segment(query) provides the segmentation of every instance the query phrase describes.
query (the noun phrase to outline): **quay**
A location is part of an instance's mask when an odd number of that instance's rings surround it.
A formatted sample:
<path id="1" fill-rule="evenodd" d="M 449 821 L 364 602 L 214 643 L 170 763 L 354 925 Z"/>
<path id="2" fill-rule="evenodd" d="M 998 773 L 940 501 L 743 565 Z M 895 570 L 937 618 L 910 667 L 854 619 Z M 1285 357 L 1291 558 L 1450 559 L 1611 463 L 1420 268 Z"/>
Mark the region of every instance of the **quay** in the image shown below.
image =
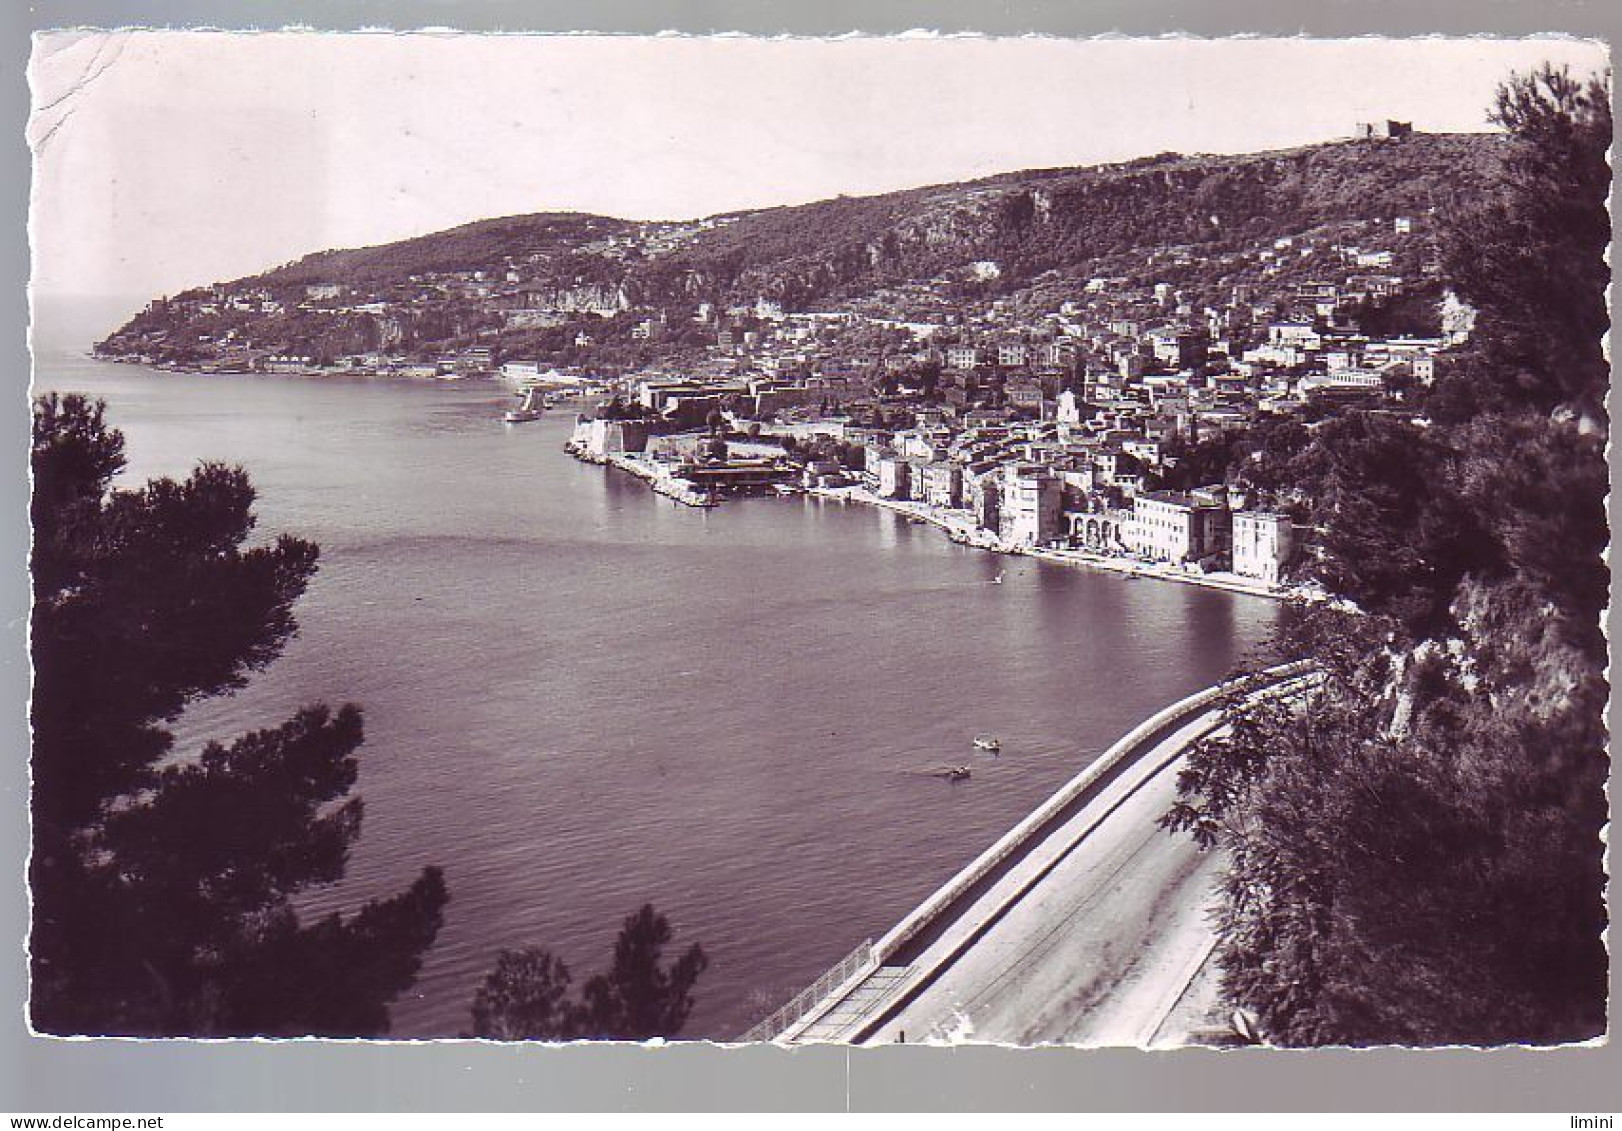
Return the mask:
<path id="1" fill-rule="evenodd" d="M 1159 712 L 1132 730 L 925 901 L 879 941 L 866 941 L 805 991 L 738 1039 L 793 1044 L 832 1042 L 855 1044 L 977 1042 L 1153 1047 L 1186 1043 L 1215 1001 L 1208 965 L 1215 939 L 1206 914 L 1221 862 L 1217 854 L 1201 853 L 1188 836 L 1167 834 L 1155 824 L 1175 797 L 1175 778 L 1193 744 L 1224 729 L 1223 708 L 1235 697 L 1295 696 L 1316 685 L 1322 674 L 1300 661 L 1202 691 Z"/>
<path id="2" fill-rule="evenodd" d="M 942 529 L 951 541 L 970 547 L 1010 555 L 1031 557 L 1061 565 L 1082 566 L 1118 574 L 1128 577 L 1169 581 L 1279 600 L 1299 599 L 1309 601 L 1323 600 L 1326 594 L 1316 587 L 1274 585 L 1228 572 L 1195 572 L 1169 563 L 1122 556 L 1111 556 L 1082 549 L 1065 549 L 1010 543 L 975 525 L 972 516 L 964 512 L 945 511 L 925 503 L 885 498 L 864 487 L 808 487 L 803 494 L 833 501 L 854 503 L 885 509 Z"/>
<path id="3" fill-rule="evenodd" d="M 696 490 L 687 482 L 676 477 L 645 456 L 633 453 L 611 453 L 603 455 L 595 454 L 573 440 L 564 445 L 567 453 L 584 462 L 611 467 L 625 472 L 648 483 L 653 491 L 690 507 L 707 508 L 717 506 L 714 496 Z"/>

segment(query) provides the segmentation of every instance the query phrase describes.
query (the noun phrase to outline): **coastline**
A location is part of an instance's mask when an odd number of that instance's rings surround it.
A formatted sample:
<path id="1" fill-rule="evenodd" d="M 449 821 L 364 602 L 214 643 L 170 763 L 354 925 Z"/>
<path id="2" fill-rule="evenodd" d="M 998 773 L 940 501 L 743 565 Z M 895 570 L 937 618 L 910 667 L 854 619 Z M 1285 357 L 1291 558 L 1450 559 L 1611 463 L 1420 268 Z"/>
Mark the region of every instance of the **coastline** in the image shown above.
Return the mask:
<path id="1" fill-rule="evenodd" d="M 474 372 L 438 374 L 410 373 L 370 368 L 346 368 L 311 366 L 289 366 L 271 370 L 246 368 L 208 367 L 181 364 L 133 355 L 102 353 L 90 348 L 79 353 L 86 360 L 110 364 L 127 365 L 169 373 L 193 376 L 247 376 L 268 378 L 291 377 L 360 377 L 408 380 L 453 382 L 480 378 L 503 379 L 499 372 Z"/>
<path id="2" fill-rule="evenodd" d="M 1229 572 L 1195 573 L 1168 563 L 1102 555 L 1087 550 L 1011 545 L 977 526 L 967 512 L 942 510 L 925 503 L 882 498 L 860 485 L 848 487 L 810 487 L 799 490 L 804 495 L 845 503 L 854 503 L 885 509 L 942 529 L 953 542 L 990 552 L 1031 557 L 1061 565 L 1088 567 L 1121 575 L 1129 580 L 1148 579 L 1174 582 L 1277 600 L 1323 601 L 1323 593 L 1303 586 L 1274 586 Z M 650 489 L 681 504 L 703 510 L 718 505 L 717 501 L 697 492 L 634 455 L 592 456 L 571 441 L 564 449 L 578 460 L 617 469 L 647 483 Z M 131 358 L 91 353 L 85 355 L 95 360 L 198 375 L 249 371 L 201 370 Z M 331 371 L 310 371 L 296 375 L 316 376 L 335 375 Z M 356 376 L 385 376 L 377 373 L 352 373 Z M 283 376 L 288 373 L 269 373 L 252 375 Z"/>
<path id="3" fill-rule="evenodd" d="M 599 465 L 619 470 L 647 483 L 654 492 L 687 506 L 703 509 L 718 506 L 717 501 L 698 492 L 684 482 L 661 471 L 653 461 L 628 454 L 591 455 L 572 440 L 564 444 L 564 451 L 574 458 L 586 463 Z"/>
<path id="4" fill-rule="evenodd" d="M 952 541 L 978 549 L 1017 556 L 1027 556 L 1063 565 L 1088 567 L 1122 575 L 1129 579 L 1150 579 L 1175 582 L 1278 600 L 1300 599 L 1312 601 L 1324 599 L 1317 591 L 1297 586 L 1275 586 L 1227 572 L 1197 573 L 1179 568 L 1169 563 L 1102 555 L 1084 550 L 1011 545 L 977 526 L 968 512 L 946 511 L 921 502 L 886 499 L 861 486 L 837 488 L 821 487 L 805 488 L 804 494 L 835 501 L 878 507 L 942 529 Z"/>

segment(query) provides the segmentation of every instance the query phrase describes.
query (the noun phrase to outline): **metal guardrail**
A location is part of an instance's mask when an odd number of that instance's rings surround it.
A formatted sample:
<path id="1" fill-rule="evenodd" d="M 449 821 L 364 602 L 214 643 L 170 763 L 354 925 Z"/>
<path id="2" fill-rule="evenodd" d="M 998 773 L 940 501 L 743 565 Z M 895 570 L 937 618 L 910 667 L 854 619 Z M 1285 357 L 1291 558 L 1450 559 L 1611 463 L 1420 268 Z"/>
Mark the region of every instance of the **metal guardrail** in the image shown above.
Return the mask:
<path id="1" fill-rule="evenodd" d="M 823 1001 L 836 988 L 860 974 L 865 975 L 878 966 L 872 939 L 867 939 L 842 960 L 768 1017 L 749 1029 L 738 1038 L 738 1042 L 763 1042 L 772 1040 L 785 1031 Z"/>
<path id="2" fill-rule="evenodd" d="M 1310 673 L 1314 666 L 1310 661 L 1295 661 L 1227 682 L 1185 698 L 1155 714 L 1129 732 L 926 900 L 874 946 L 877 963 L 884 962 L 960 896 L 1026 842 L 1030 836 L 1137 749 L 1150 736 L 1183 716 L 1191 715 L 1237 693 L 1263 691 Z"/>
<path id="3" fill-rule="evenodd" d="M 772 1041 L 819 1006 L 837 988 L 859 975 L 869 975 L 979 880 L 983 878 L 1070 803 L 1131 754 L 1160 729 L 1239 693 L 1256 695 L 1283 690 L 1287 685 L 1304 682 L 1317 673 L 1310 660 L 1284 664 L 1209 688 L 1163 709 L 1130 731 L 944 885 L 876 943 L 867 939 L 844 959 L 781 1008 L 737 1038 L 741 1042 Z"/>

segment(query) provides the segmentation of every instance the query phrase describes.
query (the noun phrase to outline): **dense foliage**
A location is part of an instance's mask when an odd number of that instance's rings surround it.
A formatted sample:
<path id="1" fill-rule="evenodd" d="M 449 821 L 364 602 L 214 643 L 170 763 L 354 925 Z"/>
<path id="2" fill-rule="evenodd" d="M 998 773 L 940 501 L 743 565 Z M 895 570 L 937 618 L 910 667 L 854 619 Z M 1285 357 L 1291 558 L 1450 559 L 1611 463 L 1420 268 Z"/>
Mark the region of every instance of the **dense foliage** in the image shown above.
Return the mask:
<path id="1" fill-rule="evenodd" d="M 570 213 L 557 213 L 483 220 L 438 233 L 374 247 L 319 252 L 255 278 L 271 288 L 335 283 L 362 287 L 402 283 L 414 275 L 439 272 L 498 271 L 507 257 L 522 257 L 534 254 L 567 257 L 579 244 L 620 233 L 632 225 L 612 218 Z M 582 264 L 578 257 L 570 257 L 566 267 L 577 272 Z"/>
<path id="2" fill-rule="evenodd" d="M 254 525 L 252 487 L 242 469 L 205 463 L 183 482 L 157 478 L 136 491 L 111 487 L 125 463 L 123 436 L 105 423 L 102 404 L 52 394 L 35 401 L 33 421 L 33 848 L 32 1020 L 51 1033 L 161 1035 L 376 1035 L 388 1030 L 387 1003 L 413 981 L 421 955 L 436 935 L 447 893 L 438 870 L 429 868 L 406 892 L 353 914 L 302 924 L 290 900 L 311 885 L 339 879 L 361 823 L 361 801 L 351 795 L 363 731 L 359 709 L 310 706 L 282 725 L 208 747 L 195 759 L 179 756 L 167 726 L 200 698 L 231 692 L 275 658 L 296 629 L 292 608 L 316 568 L 316 546 L 288 536 L 244 549 Z"/>
<path id="3" fill-rule="evenodd" d="M 615 283 L 641 308 L 690 308 L 697 302 L 752 302 L 763 295 L 796 309 L 867 294 L 896 284 L 923 283 L 967 299 L 1021 292 L 1050 268 L 1079 276 L 1116 270 L 1111 258 L 1126 255 L 1141 268 L 1146 250 L 1179 245 L 1214 253 L 1351 219 L 1399 214 L 1421 215 L 1459 196 L 1474 196 L 1491 180 L 1502 156 L 1498 139 L 1484 135 L 1419 135 L 1400 142 L 1352 141 L 1255 155 L 1186 157 L 1173 154 L 1108 166 L 1013 173 L 977 181 L 742 213 L 692 225 L 665 250 L 643 253 L 628 247 L 639 225 L 609 218 L 577 214 L 540 214 L 492 219 L 379 247 L 326 251 L 227 286 L 264 289 L 287 303 L 297 303 L 307 284 L 339 285 L 378 299 L 423 300 L 410 281 L 430 275 L 481 272 L 497 283 L 511 260 L 522 264 L 527 288 Z M 179 338 L 217 340 L 232 327 L 261 345 L 315 345 L 326 354 L 371 347 L 377 333 L 330 317 L 286 313 L 219 313 L 186 325 Z M 406 343 L 446 342 L 482 326 L 472 300 L 458 300 L 436 315 L 403 318 Z M 183 328 L 159 307 L 120 331 L 125 337 Z M 963 272 L 976 259 L 1000 263 L 1000 277 L 976 283 Z M 1392 312 L 1397 328 L 1411 328 L 1424 314 Z M 1304 262 L 1282 266 L 1276 282 L 1312 268 Z M 1188 284 L 1199 291 L 1199 267 L 1190 265 Z"/>
<path id="4" fill-rule="evenodd" d="M 749 213 L 638 272 L 642 291 L 657 297 L 697 288 L 706 294 L 749 299 L 764 294 L 796 306 L 957 271 L 974 259 L 1001 263 L 1000 290 L 1012 289 L 1048 268 L 1075 269 L 1107 256 L 1141 248 L 1177 245 L 1218 248 L 1243 239 L 1273 239 L 1331 221 L 1367 215 L 1372 200 L 1387 214 L 1420 213 L 1488 183 L 1499 157 L 1493 137 L 1420 135 L 1400 143 L 1346 142 L 1283 152 L 1231 157 L 1169 155 L 1120 165 L 1009 174 L 982 181 Z"/>
<path id="5" fill-rule="evenodd" d="M 1494 116 L 1513 139 L 1501 190 L 1455 220 L 1448 258 L 1451 285 L 1480 311 L 1476 336 L 1433 392 L 1428 423 L 1356 414 L 1289 435 L 1243 468 L 1288 490 L 1323 532 L 1318 576 L 1360 610 L 1320 609 L 1301 618 L 1285 645 L 1316 660 L 1327 676 L 1303 711 L 1275 704 L 1234 710 L 1232 733 L 1198 748 L 1180 780 L 1181 799 L 1164 822 L 1231 853 L 1219 923 L 1225 995 L 1256 1014 L 1267 1039 L 1286 1044 L 1560 1043 L 1605 1031 L 1606 977 L 1601 829 L 1606 818 L 1604 505 L 1607 365 L 1601 353 L 1611 114 L 1606 86 L 1547 69 L 1511 80 L 1500 92 Z"/>
<path id="6" fill-rule="evenodd" d="M 500 1040 L 567 1040 L 592 1039 L 640 1041 L 678 1035 L 694 1005 L 690 990 L 709 964 L 701 946 L 694 943 L 666 969 L 661 963 L 664 948 L 673 936 L 667 919 L 647 903 L 623 922 L 609 970 L 588 980 L 578 1001 L 570 997 L 571 974 L 564 963 L 543 948 L 505 949 L 475 996 L 472 1008 L 474 1036 Z"/>

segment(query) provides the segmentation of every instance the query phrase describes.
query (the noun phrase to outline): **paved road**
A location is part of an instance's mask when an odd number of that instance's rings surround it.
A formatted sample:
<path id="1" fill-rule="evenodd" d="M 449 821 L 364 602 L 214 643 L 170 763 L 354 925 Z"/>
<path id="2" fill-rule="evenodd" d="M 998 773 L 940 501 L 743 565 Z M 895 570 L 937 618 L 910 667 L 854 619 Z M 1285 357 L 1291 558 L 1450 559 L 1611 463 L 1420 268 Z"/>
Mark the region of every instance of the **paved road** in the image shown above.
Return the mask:
<path id="1" fill-rule="evenodd" d="M 1199 714 L 1153 746 L 1133 768 L 1055 830 L 919 953 L 906 956 L 908 975 L 889 969 L 888 1016 L 880 1026 L 851 1026 L 842 1037 L 872 1043 L 969 1040 L 1023 1044 L 1141 1045 L 1178 1042 L 1176 1032 L 1157 1033 L 1214 944 L 1206 915 L 1221 859 L 1197 851 L 1188 837 L 1167 835 L 1154 824 L 1175 798 L 1175 776 L 1188 742 L 1220 725 L 1217 711 Z"/>
<path id="2" fill-rule="evenodd" d="M 1221 855 L 1200 853 L 1186 835 L 1165 834 L 1155 822 L 1174 802 L 1176 778 L 1192 742 L 1222 730 L 1221 708 L 1169 710 L 1122 741 L 1134 746 L 1111 754 L 1109 768 L 1066 791 L 1073 800 L 1050 802 L 1031 819 L 985 855 L 876 945 L 882 964 L 855 978 L 782 1032 L 784 1042 L 957 1042 L 1159 1047 L 1180 1045 L 1208 1027 L 1217 1002 L 1210 956 L 1216 940 L 1208 922 L 1222 865 Z M 1296 698 L 1322 678 L 1295 664 L 1288 680 L 1255 694 Z"/>

